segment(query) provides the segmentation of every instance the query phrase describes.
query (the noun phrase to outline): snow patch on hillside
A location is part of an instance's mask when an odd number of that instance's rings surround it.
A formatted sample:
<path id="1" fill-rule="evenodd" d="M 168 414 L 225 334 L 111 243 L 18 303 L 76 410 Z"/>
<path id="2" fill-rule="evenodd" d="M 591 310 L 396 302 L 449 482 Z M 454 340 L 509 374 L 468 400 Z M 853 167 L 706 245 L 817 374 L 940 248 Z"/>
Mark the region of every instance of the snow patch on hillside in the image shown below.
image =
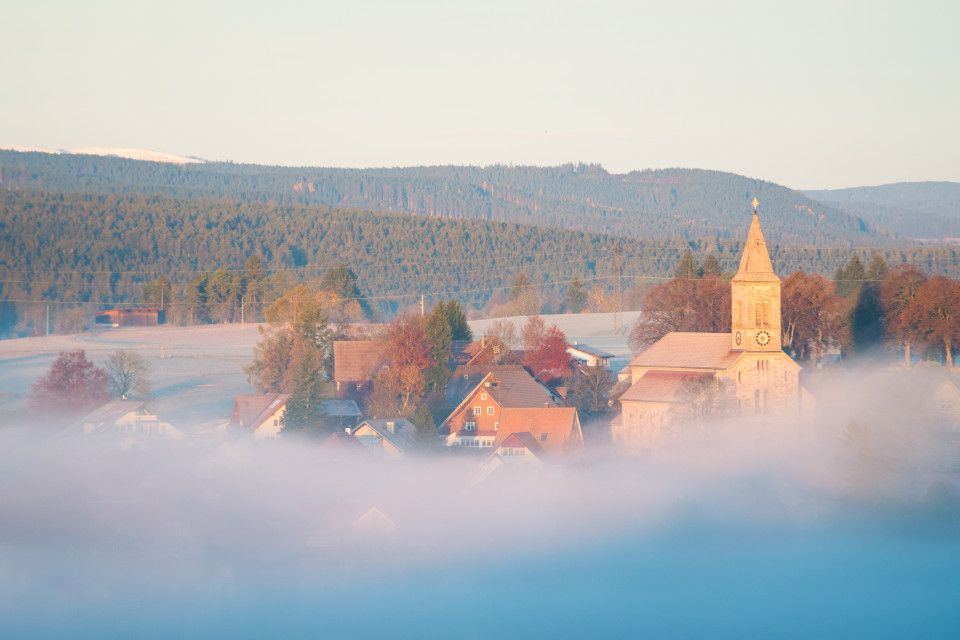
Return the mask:
<path id="1" fill-rule="evenodd" d="M 205 163 L 203 159 L 190 156 L 185 156 L 163 152 L 130 148 L 105 148 L 93 147 L 74 149 L 64 149 L 56 150 L 33 147 L 13 145 L 3 145 L 1 148 L 22 152 L 36 152 L 56 154 L 72 154 L 106 156 L 137 160 L 178 164 Z"/>

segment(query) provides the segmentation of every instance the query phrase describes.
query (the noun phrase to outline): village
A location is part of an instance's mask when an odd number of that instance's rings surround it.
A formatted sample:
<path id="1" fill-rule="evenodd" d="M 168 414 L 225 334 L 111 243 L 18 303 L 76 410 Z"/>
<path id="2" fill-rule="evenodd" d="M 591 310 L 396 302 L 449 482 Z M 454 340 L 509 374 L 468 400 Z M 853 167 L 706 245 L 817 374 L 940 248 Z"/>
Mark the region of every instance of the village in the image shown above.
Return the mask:
<path id="1" fill-rule="evenodd" d="M 772 267 L 755 202 L 753 216 L 737 271 L 730 280 L 729 333 L 670 331 L 633 356 L 627 349 L 624 337 L 611 330 L 610 314 L 579 315 L 577 329 L 591 341 L 569 340 L 561 329 L 538 316 L 516 319 L 520 327 L 505 320 L 473 322 L 479 335 L 474 339 L 458 305 L 450 301 L 459 336 L 444 340 L 449 349 L 432 360 L 426 351 L 407 360 L 397 359 L 421 323 L 417 317 L 392 325 L 378 335 L 349 328 L 332 341 L 332 366 L 314 390 L 269 388 L 268 376 L 278 374 L 255 359 L 252 366 L 237 345 L 259 337 L 254 353 L 266 353 L 269 333 L 250 327 L 233 327 L 221 348 L 224 355 L 196 353 L 193 359 L 217 363 L 212 371 L 183 359 L 174 343 L 151 348 L 156 375 L 172 374 L 171 367 L 184 367 L 177 382 L 156 388 L 158 398 L 128 397 L 127 390 L 54 432 L 63 438 L 90 438 L 109 450 L 142 451 L 175 442 L 298 439 L 326 459 L 369 459 L 386 463 L 429 456 L 451 457 L 475 468 L 482 479 L 504 468 L 574 466 L 603 454 L 644 459 L 724 428 L 751 433 L 776 432 L 788 439 L 833 428 L 832 437 L 868 458 L 893 449 L 917 453 L 910 465 L 930 478 L 954 478 L 960 467 L 960 388 L 949 369 L 933 364 L 900 367 L 874 386 L 891 388 L 883 399 L 898 398 L 903 420 L 889 427 L 890 414 L 852 402 L 866 393 L 839 394 L 852 406 L 847 412 L 836 410 L 838 374 L 853 391 L 851 371 L 807 371 L 784 351 L 781 339 L 781 280 Z M 151 334 L 143 313 L 101 314 L 97 321 L 115 326 L 81 339 L 93 350 Z M 30 358 L 7 358 L 11 375 Z M 12 406 L 18 394 L 6 391 L 5 404 Z M 260 388 L 260 393 L 243 392 L 250 385 Z M 182 377 L 203 372 L 188 383 Z M 903 449 L 904 438 L 914 443 Z"/>

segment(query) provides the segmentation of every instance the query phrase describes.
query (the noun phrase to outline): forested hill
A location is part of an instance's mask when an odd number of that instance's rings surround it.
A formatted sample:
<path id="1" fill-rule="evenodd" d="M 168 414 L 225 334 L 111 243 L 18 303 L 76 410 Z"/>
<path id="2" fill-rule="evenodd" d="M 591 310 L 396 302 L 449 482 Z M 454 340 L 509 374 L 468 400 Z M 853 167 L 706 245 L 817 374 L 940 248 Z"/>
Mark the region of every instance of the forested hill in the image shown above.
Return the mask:
<path id="1" fill-rule="evenodd" d="M 737 269 L 742 243 L 734 240 L 644 240 L 481 220 L 440 220 L 423 216 L 203 198 L 179 199 L 156 195 L 72 194 L 26 189 L 0 189 L 0 336 L 11 333 L 15 325 L 27 330 L 43 326 L 48 301 L 54 314 L 79 306 L 87 312 L 142 301 L 146 284 L 162 276 L 172 283 L 171 297 L 185 305 L 205 295 L 208 305 L 221 285 L 229 289 L 254 255 L 259 259 L 275 293 L 300 282 L 316 285 L 326 270 L 343 262 L 356 273 L 361 294 L 382 314 L 409 306 L 425 294 L 428 303 L 451 296 L 475 308 L 502 302 L 521 272 L 543 292 L 545 308 L 556 310 L 568 284 L 575 278 L 609 292 L 615 283 L 614 246 L 622 246 L 623 289 L 646 286 L 670 277 L 684 253 L 690 250 L 701 263 L 708 254 L 716 255 L 727 272 Z M 771 256 L 778 273 L 787 274 L 799 269 L 829 275 L 848 260 L 852 250 L 836 247 L 791 247 L 770 243 Z M 889 263 L 911 262 L 927 272 L 959 275 L 958 249 L 945 247 L 880 250 Z M 874 252 L 863 247 L 855 251 L 866 262 Z"/>
<path id="2" fill-rule="evenodd" d="M 893 231 L 906 238 L 934 240 L 941 243 L 946 238 L 960 243 L 960 183 L 948 182 L 921 182 L 917 183 L 904 183 L 834 190 L 809 191 L 805 194 L 819 201 L 833 205 Z"/>
<path id="3" fill-rule="evenodd" d="M 641 171 L 623 175 L 610 174 L 598 165 L 567 165 L 556 167 L 431 167 L 380 169 L 299 168 L 219 163 L 180 165 L 95 156 L 51 154 L 0 150 L 0 187 L 72 192 L 162 195 L 181 199 L 216 198 L 294 206 L 314 205 L 421 214 L 446 219 L 482 219 L 643 238 L 745 239 L 752 198 L 757 197 L 766 227 L 781 244 L 876 245 L 889 241 L 889 234 L 839 210 L 815 202 L 799 192 L 775 184 L 727 173 L 688 169 Z"/>

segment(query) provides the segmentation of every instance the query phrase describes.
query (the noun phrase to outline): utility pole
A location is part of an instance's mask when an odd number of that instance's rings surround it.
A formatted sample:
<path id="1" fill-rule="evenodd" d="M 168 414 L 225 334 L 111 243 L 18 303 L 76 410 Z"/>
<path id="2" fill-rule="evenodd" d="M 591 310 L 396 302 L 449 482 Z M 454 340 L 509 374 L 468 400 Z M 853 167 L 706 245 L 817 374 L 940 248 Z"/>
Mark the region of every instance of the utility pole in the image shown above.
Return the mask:
<path id="1" fill-rule="evenodd" d="M 622 245 L 618 243 L 615 247 L 614 251 L 615 257 L 615 285 L 616 307 L 614 318 L 614 331 L 615 335 L 619 335 L 623 329 L 622 304 Z"/>
<path id="2" fill-rule="evenodd" d="M 241 296 L 241 328 L 245 327 L 244 326 L 244 302 L 245 296 Z"/>
<path id="3" fill-rule="evenodd" d="M 425 294 L 421 294 L 420 304 L 421 308 L 421 316 L 422 318 L 425 314 L 424 295 Z"/>
<path id="4" fill-rule="evenodd" d="M 50 333 L 50 307 L 49 302 L 46 306 L 46 336 L 49 337 Z"/>

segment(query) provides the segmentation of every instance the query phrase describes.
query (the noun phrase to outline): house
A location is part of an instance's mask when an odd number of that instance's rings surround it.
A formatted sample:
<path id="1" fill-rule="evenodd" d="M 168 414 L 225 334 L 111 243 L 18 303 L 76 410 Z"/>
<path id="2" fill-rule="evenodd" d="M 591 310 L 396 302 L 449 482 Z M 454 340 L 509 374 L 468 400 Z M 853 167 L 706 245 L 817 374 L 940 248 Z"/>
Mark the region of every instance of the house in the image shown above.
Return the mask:
<path id="1" fill-rule="evenodd" d="M 170 439 L 177 440 L 184 437 L 183 433 L 168 423 L 161 422 L 157 415 L 147 410 L 146 403 L 142 401 L 116 400 L 105 404 L 68 427 L 64 435 L 101 436 L 119 436 L 122 440 L 121 447 L 125 450 L 143 449 L 145 439 Z"/>
<path id="2" fill-rule="evenodd" d="M 485 376 L 491 373 L 506 384 L 519 380 L 526 384 L 528 380 L 534 380 L 555 403 L 562 403 L 562 396 L 559 392 L 544 385 L 531 376 L 525 368 L 518 364 L 503 365 L 493 364 L 481 364 L 477 365 L 461 365 L 455 369 L 446 389 L 446 397 L 448 405 L 455 407 L 461 403 L 481 382 Z"/>
<path id="3" fill-rule="evenodd" d="M 497 435 L 502 411 L 507 408 L 526 408 L 557 407 L 561 406 L 559 397 L 539 382 L 521 367 L 498 367 L 494 371 L 484 374 L 439 427 L 439 434 L 446 436 L 446 446 L 492 448 Z M 470 380 L 470 373 L 461 373 L 459 379 Z"/>
<path id="4" fill-rule="evenodd" d="M 260 395 L 236 395 L 230 422 L 231 428 L 252 434 L 256 438 L 274 438 L 279 437 L 286 403 L 290 396 L 289 394 L 264 394 Z"/>
<path id="5" fill-rule="evenodd" d="M 486 365 L 507 364 L 518 365 L 522 362 L 524 353 L 522 350 L 513 350 L 497 337 L 484 335 L 481 339 L 472 341 L 454 340 L 451 345 L 452 354 L 451 363 L 451 368 L 466 365 Z"/>
<path id="6" fill-rule="evenodd" d="M 415 446 L 415 426 L 407 420 L 402 418 L 394 418 L 392 419 L 378 419 L 366 420 L 352 430 L 351 434 L 377 458 L 392 459 L 399 459 L 404 457 L 405 453 Z"/>
<path id="7" fill-rule="evenodd" d="M 529 464 L 543 464 L 544 452 L 533 435 L 528 432 L 511 434 L 496 446 L 491 455 L 499 457 L 505 461 Z"/>
<path id="8" fill-rule="evenodd" d="M 369 385 L 387 360 L 382 341 L 358 340 L 356 341 L 334 341 L 334 364 L 333 379 L 338 396 L 348 393 L 361 392 L 365 386 Z"/>
<path id="9" fill-rule="evenodd" d="M 583 436 L 577 409 L 572 407 L 541 407 L 537 408 L 504 408 L 501 413 L 501 419 L 494 442 L 494 448 L 498 447 L 513 435 L 520 434 L 527 434 L 534 439 L 543 455 L 557 457 L 580 453 L 583 449 Z"/>
<path id="10" fill-rule="evenodd" d="M 116 308 L 95 313 L 95 324 L 104 325 L 115 327 L 130 326 L 154 326 L 165 323 L 165 313 L 163 309 L 155 308 Z"/>
<path id="11" fill-rule="evenodd" d="M 361 458 L 368 458 L 370 454 L 370 450 L 348 432 L 339 430 L 331 433 L 321 444 L 319 448 L 320 452 L 320 458 L 328 460 L 339 460 Z"/>
<path id="12" fill-rule="evenodd" d="M 356 402 L 350 399 L 338 399 L 334 398 L 323 401 L 323 410 L 327 423 L 339 431 L 353 427 L 359 422 L 362 414 Z"/>
<path id="13" fill-rule="evenodd" d="M 710 401 L 728 405 L 732 411 L 741 414 L 763 414 L 774 412 L 798 413 L 801 407 L 800 366 L 781 350 L 781 312 L 780 280 L 774 272 L 762 233 L 754 199 L 754 213 L 738 271 L 731 282 L 731 333 L 700 333 L 678 332 L 669 333 L 634 358 L 628 365 L 631 387 L 621 398 L 622 415 L 610 428 L 613 442 L 628 450 L 636 451 L 654 446 L 661 441 L 660 436 L 672 432 L 666 423 L 675 420 L 677 405 L 685 405 L 692 391 L 709 392 L 712 385 L 704 383 L 704 377 L 713 381 L 713 397 Z"/>
<path id="14" fill-rule="evenodd" d="M 601 366 L 605 368 L 609 367 L 613 355 L 600 349 L 585 344 L 581 344 L 575 341 L 573 344 L 568 346 L 567 351 L 571 356 L 579 365 L 592 367 Z"/>

